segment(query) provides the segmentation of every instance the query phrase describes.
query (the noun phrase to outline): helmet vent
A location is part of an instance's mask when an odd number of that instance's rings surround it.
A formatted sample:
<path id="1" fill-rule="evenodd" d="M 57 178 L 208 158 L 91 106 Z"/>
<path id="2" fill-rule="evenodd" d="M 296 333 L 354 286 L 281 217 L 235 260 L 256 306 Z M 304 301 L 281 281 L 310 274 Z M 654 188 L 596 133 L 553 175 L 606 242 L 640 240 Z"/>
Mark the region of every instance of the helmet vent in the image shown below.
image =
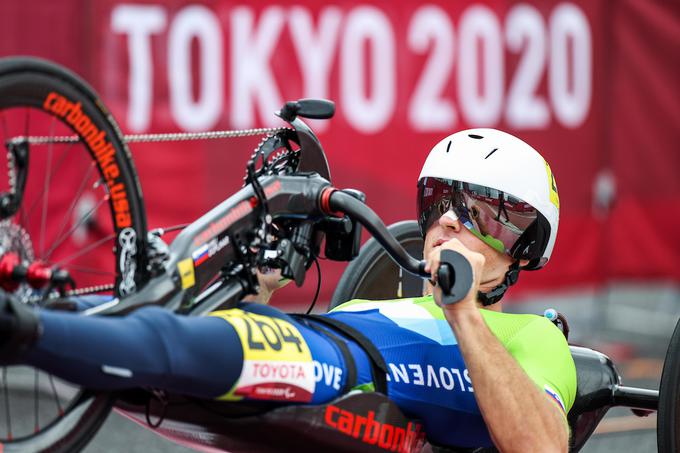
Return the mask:
<path id="1" fill-rule="evenodd" d="M 473 134 L 468 134 L 469 137 L 475 139 L 483 139 L 484 137 L 479 135 Z"/>
<path id="2" fill-rule="evenodd" d="M 487 159 L 499 149 L 497 148 L 494 149 L 484 158 Z"/>
<path id="3" fill-rule="evenodd" d="M 453 142 L 449 141 L 447 146 L 446 151 L 448 153 L 450 149 L 451 145 L 451 143 Z"/>

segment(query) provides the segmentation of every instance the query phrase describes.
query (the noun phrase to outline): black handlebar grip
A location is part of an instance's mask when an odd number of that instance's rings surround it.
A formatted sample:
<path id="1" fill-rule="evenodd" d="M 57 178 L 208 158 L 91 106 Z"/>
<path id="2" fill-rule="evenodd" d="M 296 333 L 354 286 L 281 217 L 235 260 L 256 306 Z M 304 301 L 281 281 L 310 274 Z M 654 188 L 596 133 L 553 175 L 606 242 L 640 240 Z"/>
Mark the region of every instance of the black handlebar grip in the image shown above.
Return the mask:
<path id="1" fill-rule="evenodd" d="M 331 101 L 323 99 L 300 99 L 302 100 L 287 102 L 278 113 L 281 118 L 287 121 L 292 121 L 298 116 L 305 118 L 316 119 L 328 119 L 334 116 L 335 110 L 335 104 Z"/>
<path id="2" fill-rule="evenodd" d="M 437 273 L 437 279 L 443 293 L 442 303 L 447 304 L 453 304 L 462 300 L 468 293 L 472 285 L 473 279 L 472 269 L 470 264 L 464 256 L 458 252 L 446 249 L 442 251 L 440 257 L 440 266 Z"/>

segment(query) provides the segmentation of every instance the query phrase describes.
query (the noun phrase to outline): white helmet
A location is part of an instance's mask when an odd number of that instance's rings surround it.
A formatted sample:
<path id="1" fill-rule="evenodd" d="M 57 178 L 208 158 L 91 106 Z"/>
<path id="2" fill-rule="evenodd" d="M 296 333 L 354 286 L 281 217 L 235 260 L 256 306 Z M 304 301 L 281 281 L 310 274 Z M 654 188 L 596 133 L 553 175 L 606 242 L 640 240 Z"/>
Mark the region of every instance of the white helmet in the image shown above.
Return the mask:
<path id="1" fill-rule="evenodd" d="M 555 179 L 548 164 L 536 150 L 520 139 L 499 130 L 481 128 L 462 131 L 449 136 L 435 145 L 426 159 L 419 177 L 418 216 L 423 236 L 434 220 L 451 208 L 472 232 L 495 248 L 506 253 L 517 260 L 526 258 L 530 263 L 524 269 L 539 269 L 547 263 L 551 255 L 557 235 L 559 216 L 559 200 Z"/>

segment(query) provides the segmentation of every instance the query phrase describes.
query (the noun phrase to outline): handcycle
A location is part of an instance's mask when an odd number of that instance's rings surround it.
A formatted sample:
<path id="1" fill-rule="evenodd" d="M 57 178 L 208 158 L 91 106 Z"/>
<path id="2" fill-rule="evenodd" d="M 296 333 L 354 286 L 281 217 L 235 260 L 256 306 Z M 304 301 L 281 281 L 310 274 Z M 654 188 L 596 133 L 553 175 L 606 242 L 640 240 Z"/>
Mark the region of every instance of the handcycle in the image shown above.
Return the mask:
<path id="1" fill-rule="evenodd" d="M 300 285 L 323 244 L 326 258 L 352 262 L 339 284 L 331 304 L 357 297 L 387 298 L 418 294 L 424 274 L 422 261 L 414 257 L 421 249 L 413 222 L 386 226 L 365 203 L 359 191 L 333 189 L 328 164 L 321 144 L 301 118 L 329 119 L 334 110 L 329 102 L 310 100 L 287 103 L 278 114 L 291 127 L 239 133 L 266 134 L 248 162 L 244 187 L 180 232 L 170 244 L 163 242 L 163 230 L 147 231 L 144 203 L 128 145 L 129 141 L 185 139 L 185 135 L 123 136 L 114 119 L 92 89 L 72 73 L 49 62 L 28 58 L 0 59 L 0 131 L 7 153 L 7 186 L 0 196 L 0 286 L 26 303 L 54 309 L 71 309 L 58 297 L 107 292 L 114 298 L 108 303 L 86 310 L 83 315 L 116 316 L 153 303 L 189 316 L 200 316 L 216 309 L 227 308 L 258 289 L 255 271 L 258 267 L 280 268 L 283 275 Z M 191 445 L 235 451 L 275 451 L 315 447 L 331 451 L 463 451 L 429 444 L 420 424 L 404 415 L 382 392 L 349 394 L 326 405 L 273 407 L 265 403 L 235 403 L 203 401 L 146 389 L 111 393 L 71 387 L 30 370 L 19 370 L 23 381 L 35 375 L 34 432 L 13 433 L 10 409 L 18 404 L 9 391 L 12 375 L 4 366 L 2 376 L 6 435 L 0 440 L 5 451 L 77 451 L 86 445 L 113 407 L 175 441 Z M 658 451 L 679 451 L 680 328 L 676 327 L 668 349 L 659 391 L 624 387 L 612 362 L 604 354 L 585 348 L 571 347 L 578 374 L 577 399 L 568 417 L 572 430 L 571 451 L 579 451 L 609 408 L 624 405 L 639 413 L 658 410 Z M 330 406 L 364 418 L 371 413 L 379 424 L 404 431 L 402 444 L 368 444 L 323 423 Z M 465 262 L 453 261 L 441 271 L 440 279 L 451 299 L 466 291 Z M 39 392 L 55 400 L 56 416 L 46 423 L 39 416 Z M 49 191 L 58 172 L 60 181 L 74 179 L 73 194 Z M 375 237 L 358 252 L 361 225 Z M 31 394 L 31 385 L 17 388 L 18 394 Z M 45 207 L 53 203 L 61 217 Z M 377 277 L 383 292 L 375 295 Z M 28 198 L 32 189 L 38 198 Z"/>

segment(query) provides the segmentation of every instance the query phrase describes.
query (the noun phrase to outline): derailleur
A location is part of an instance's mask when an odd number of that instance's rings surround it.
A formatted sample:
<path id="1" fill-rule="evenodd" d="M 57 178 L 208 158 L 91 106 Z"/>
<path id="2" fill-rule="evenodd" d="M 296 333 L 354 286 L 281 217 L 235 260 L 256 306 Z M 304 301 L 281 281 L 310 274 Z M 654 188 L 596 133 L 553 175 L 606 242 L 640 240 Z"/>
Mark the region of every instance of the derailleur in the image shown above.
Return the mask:
<path id="1" fill-rule="evenodd" d="M 169 247 L 162 237 L 165 233 L 165 230 L 161 228 L 157 228 L 148 232 L 147 237 L 148 252 L 147 253 L 147 269 L 151 277 L 155 277 L 166 271 L 165 270 L 165 263 L 169 260 L 170 254 Z"/>

